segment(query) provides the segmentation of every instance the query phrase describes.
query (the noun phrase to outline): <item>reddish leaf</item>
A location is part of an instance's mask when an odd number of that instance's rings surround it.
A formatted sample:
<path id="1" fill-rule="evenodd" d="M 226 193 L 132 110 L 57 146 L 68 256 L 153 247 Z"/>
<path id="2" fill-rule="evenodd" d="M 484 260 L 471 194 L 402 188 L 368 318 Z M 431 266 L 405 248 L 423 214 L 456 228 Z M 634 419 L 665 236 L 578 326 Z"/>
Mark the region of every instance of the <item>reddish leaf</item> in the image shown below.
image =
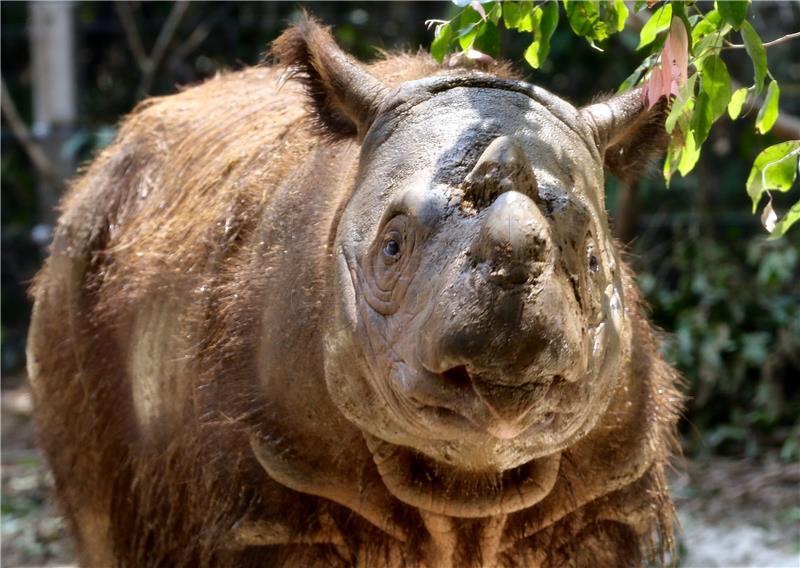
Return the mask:
<path id="1" fill-rule="evenodd" d="M 660 63 L 653 68 L 648 81 L 643 91 L 643 96 L 649 109 L 663 96 L 679 95 L 680 87 L 686 83 L 688 71 L 688 39 L 685 26 L 679 18 L 673 18 L 670 29 L 662 51 Z"/>

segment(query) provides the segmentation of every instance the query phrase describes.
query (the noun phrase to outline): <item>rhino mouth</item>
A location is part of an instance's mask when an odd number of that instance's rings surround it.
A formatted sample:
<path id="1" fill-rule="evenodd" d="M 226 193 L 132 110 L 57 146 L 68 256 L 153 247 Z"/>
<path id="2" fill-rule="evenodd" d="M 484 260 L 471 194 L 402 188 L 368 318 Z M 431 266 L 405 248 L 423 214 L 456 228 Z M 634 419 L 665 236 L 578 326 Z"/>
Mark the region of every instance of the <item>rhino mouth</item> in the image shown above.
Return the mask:
<path id="1" fill-rule="evenodd" d="M 579 388 L 558 375 L 539 377 L 534 381 L 519 382 L 499 379 L 491 374 L 476 372 L 466 365 L 460 365 L 437 373 L 422 366 L 412 371 L 408 365 L 397 372 L 401 377 L 396 382 L 402 395 L 414 408 L 415 413 L 424 424 L 440 435 L 452 434 L 457 437 L 469 433 L 483 437 L 488 434 L 491 438 L 507 441 L 523 436 L 530 437 L 562 424 L 571 417 L 572 413 L 560 403 L 575 396 L 564 396 L 564 391 L 574 391 Z"/>

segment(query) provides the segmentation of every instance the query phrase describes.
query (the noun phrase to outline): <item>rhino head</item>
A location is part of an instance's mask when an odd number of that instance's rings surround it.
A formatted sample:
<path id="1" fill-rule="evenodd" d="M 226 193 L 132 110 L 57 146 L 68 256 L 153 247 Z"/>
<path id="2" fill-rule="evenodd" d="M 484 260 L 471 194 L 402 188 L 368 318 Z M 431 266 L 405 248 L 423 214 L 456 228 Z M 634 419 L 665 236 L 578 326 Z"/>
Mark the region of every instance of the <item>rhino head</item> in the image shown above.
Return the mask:
<path id="1" fill-rule="evenodd" d="M 339 220 L 334 245 L 334 320 L 326 339 L 325 367 L 328 392 L 338 409 L 363 432 L 386 484 L 405 501 L 418 504 L 409 476 L 420 459 L 438 472 L 507 472 L 537 463 L 555 477 L 559 453 L 592 430 L 608 408 L 628 357 L 631 334 L 619 257 L 611 238 L 604 206 L 604 168 L 626 177 L 634 175 L 660 143 L 652 134 L 658 115 L 644 109 L 638 90 L 580 109 L 546 91 L 523 82 L 475 70 L 447 70 L 391 88 L 336 48 L 326 31 L 309 21 L 292 28 L 276 45 L 275 51 L 307 84 L 316 118 L 330 136 L 355 138 L 361 145 L 357 179 Z M 518 509 L 531 500 L 522 495 L 506 509 Z"/>

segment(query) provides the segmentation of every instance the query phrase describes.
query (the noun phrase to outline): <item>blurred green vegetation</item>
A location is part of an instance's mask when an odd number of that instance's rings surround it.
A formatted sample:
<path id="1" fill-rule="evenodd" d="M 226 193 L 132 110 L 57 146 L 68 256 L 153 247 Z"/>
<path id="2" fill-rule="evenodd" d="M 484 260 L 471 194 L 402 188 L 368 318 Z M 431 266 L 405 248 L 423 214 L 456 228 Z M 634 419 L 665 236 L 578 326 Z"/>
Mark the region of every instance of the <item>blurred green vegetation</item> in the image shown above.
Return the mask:
<path id="1" fill-rule="evenodd" d="M 800 458 L 800 230 L 781 240 L 768 243 L 743 188 L 753 159 L 760 150 L 778 141 L 774 136 L 756 136 L 751 118 L 738 124 L 721 121 L 713 130 L 697 169 L 687 179 L 675 178 L 667 191 L 657 167 L 637 188 L 636 233 L 628 252 L 652 309 L 653 320 L 665 331 L 664 352 L 684 374 L 690 398 L 683 427 L 689 451 L 754 455 L 766 447 L 780 447 L 786 460 Z M 166 94 L 224 71 L 259 62 L 269 43 L 299 11 L 297 3 L 191 3 L 154 81 L 150 94 Z M 81 120 L 61 150 L 82 164 L 113 138 L 118 120 L 135 105 L 140 77 L 120 22 L 118 10 L 111 2 L 79 2 L 76 9 Z M 4 122 L 2 134 L 2 367 L 5 375 L 24 366 L 24 342 L 30 307 L 24 291 L 42 259 L 30 233 L 37 222 L 34 173 L 28 159 Z M 599 94 L 613 92 L 641 61 L 635 50 L 639 34 L 628 30 L 614 37 L 602 54 L 573 35 L 563 20 L 552 39 L 550 57 L 537 72 L 523 65 L 522 54 L 529 42 L 523 37 L 501 31 L 502 52 L 532 81 L 580 105 Z M 459 9 L 450 3 L 305 2 L 304 6 L 334 28 L 338 42 L 361 59 L 376 58 L 379 49 L 417 49 L 428 45 L 433 35 L 424 28 L 425 19 L 448 18 Z M 31 124 L 31 77 L 26 3 L 0 3 L 2 14 L 2 75 L 22 115 Z M 768 49 L 770 67 L 782 85 L 781 113 L 800 115 L 800 42 L 793 41 Z M 800 4 L 762 2 L 752 4 L 753 24 L 766 40 L 800 29 Z M 164 1 L 130 4 L 145 48 L 152 46 L 173 5 Z M 724 54 L 733 79 L 746 83 L 753 75 L 746 53 L 733 51 Z M 619 207 L 621 189 L 611 179 L 606 192 L 612 218 L 623 213 Z M 783 212 L 790 203 L 775 194 L 775 208 Z"/>

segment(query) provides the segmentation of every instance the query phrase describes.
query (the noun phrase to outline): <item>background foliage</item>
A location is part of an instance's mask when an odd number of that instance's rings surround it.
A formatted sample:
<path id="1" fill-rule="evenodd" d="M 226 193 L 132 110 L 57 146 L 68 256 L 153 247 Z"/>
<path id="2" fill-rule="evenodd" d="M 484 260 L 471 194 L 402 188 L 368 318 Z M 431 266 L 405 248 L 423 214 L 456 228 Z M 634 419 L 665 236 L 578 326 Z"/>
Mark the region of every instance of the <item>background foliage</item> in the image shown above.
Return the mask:
<path id="1" fill-rule="evenodd" d="M 609 180 L 608 204 L 615 226 L 631 225 L 629 255 L 653 310 L 653 318 L 665 331 L 665 351 L 684 373 L 691 398 L 683 427 L 692 452 L 754 453 L 766 447 L 781 447 L 785 459 L 797 458 L 800 433 L 800 268 L 798 231 L 792 231 L 783 239 L 768 243 L 743 187 L 756 154 L 780 140 L 772 133 L 760 137 L 753 128 L 758 111 L 749 111 L 737 123 L 722 117 L 711 131 L 702 156 L 691 176 L 674 178 L 666 191 L 657 164 L 652 175 L 638 184 L 633 193 Z M 163 95 L 226 70 L 258 62 L 265 47 L 298 11 L 293 3 L 190 3 L 148 92 Z M 127 43 L 117 7 L 107 2 L 80 3 L 76 6 L 81 120 L 61 150 L 83 162 L 113 138 L 118 120 L 136 104 L 141 76 Z M 531 47 L 531 39 L 497 26 L 498 55 L 516 62 L 528 79 L 578 104 L 588 103 L 597 93 L 612 92 L 642 63 L 639 32 L 624 30 L 603 41 L 603 53 L 577 37 L 564 20 L 551 33 L 545 6 L 538 25 L 549 38 L 549 49 Z M 3 385 L 7 387 L 24 364 L 24 340 L 30 307 L 24 290 L 42 259 L 31 233 L 38 222 L 32 166 L 3 119 L 2 132 L 2 349 Z M 426 48 L 434 36 L 422 24 L 427 19 L 451 20 L 461 8 L 448 3 L 306 3 L 306 7 L 334 28 L 340 44 L 360 58 L 376 57 L 378 48 Z M 2 2 L 2 75 L 23 117 L 30 122 L 30 61 L 26 3 Z M 770 68 L 781 85 L 781 114 L 800 116 L 800 42 L 789 42 L 768 49 Z M 752 3 L 749 22 L 768 40 L 800 29 L 800 6 L 795 3 Z M 144 46 L 152 46 L 173 6 L 167 2 L 130 3 Z M 744 85 L 753 80 L 753 68 L 745 50 L 734 50 L 725 56 L 729 77 Z M 777 193 L 774 207 L 786 211 L 790 202 Z M 536 71 L 520 62 L 534 58 L 540 63 Z"/>

